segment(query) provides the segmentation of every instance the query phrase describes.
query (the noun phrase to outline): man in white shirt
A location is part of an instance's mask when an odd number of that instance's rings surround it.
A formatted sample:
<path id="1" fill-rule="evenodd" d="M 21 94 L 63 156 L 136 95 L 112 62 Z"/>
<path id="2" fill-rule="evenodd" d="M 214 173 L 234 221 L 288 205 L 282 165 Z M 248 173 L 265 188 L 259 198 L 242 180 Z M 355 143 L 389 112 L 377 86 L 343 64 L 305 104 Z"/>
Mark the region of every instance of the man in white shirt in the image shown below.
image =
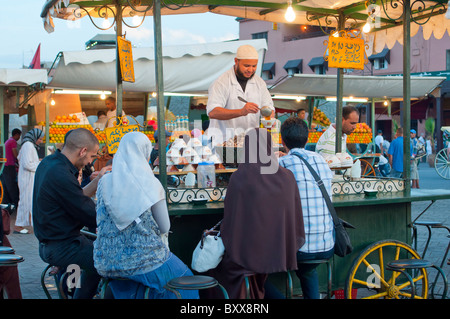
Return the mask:
<path id="1" fill-rule="evenodd" d="M 115 124 L 117 120 L 116 115 L 116 102 L 115 98 L 111 97 L 107 97 L 105 100 L 105 106 L 106 106 L 108 110 L 106 115 L 107 117 L 106 123 L 106 127 L 113 127 Z M 123 109 L 122 112 L 122 117 L 125 117 L 123 124 L 127 123 L 126 116 L 126 115 Z"/>
<path id="2" fill-rule="evenodd" d="M 380 149 L 382 155 L 384 152 L 383 145 L 384 139 L 382 135 L 382 130 L 378 130 L 377 135 L 375 138 L 375 143 Z"/>
<path id="3" fill-rule="evenodd" d="M 347 135 L 351 134 L 356 128 L 356 124 L 358 123 L 359 119 L 359 113 L 356 107 L 348 106 L 343 108 L 342 115 L 342 141 L 341 152 L 345 153 L 347 149 L 346 147 Z M 333 122 L 321 136 L 317 142 L 315 151 L 325 157 L 336 154 L 336 127 Z"/>
<path id="4" fill-rule="evenodd" d="M 239 47 L 236 55 L 234 66 L 223 74 L 210 86 L 207 106 L 206 110 L 210 120 L 210 125 L 208 131 L 208 138 L 213 138 L 213 147 L 235 136 L 245 132 L 247 129 L 259 127 L 260 123 L 260 108 L 267 106 L 272 109 L 272 118 L 274 115 L 274 108 L 272 99 L 266 84 L 262 78 L 255 74 L 259 57 L 255 48 L 249 45 L 244 45 Z M 240 101 L 240 97 L 248 102 Z"/>

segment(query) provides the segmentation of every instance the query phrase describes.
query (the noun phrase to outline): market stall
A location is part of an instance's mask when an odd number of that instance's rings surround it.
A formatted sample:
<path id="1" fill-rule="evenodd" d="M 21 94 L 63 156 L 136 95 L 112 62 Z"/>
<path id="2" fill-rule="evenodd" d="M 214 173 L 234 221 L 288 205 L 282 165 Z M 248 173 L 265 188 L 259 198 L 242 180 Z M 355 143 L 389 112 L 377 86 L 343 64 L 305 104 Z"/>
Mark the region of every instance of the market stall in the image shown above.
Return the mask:
<path id="1" fill-rule="evenodd" d="M 366 198 L 364 193 L 365 185 L 355 194 L 341 195 L 333 195 L 333 202 L 339 215 L 357 227 L 350 235 L 355 248 L 352 255 L 342 258 L 334 258 L 334 267 L 333 286 L 341 288 L 345 285 L 345 277 L 351 268 L 353 259 L 369 245 L 378 244 L 379 240 L 401 241 L 407 243 L 411 242 L 410 232 L 408 225 L 411 220 L 411 202 L 445 199 L 450 197 L 450 192 L 443 190 L 432 194 L 422 191 L 409 189 L 409 158 L 404 160 L 406 171 L 406 184 L 400 182 L 400 188 L 381 193 L 370 199 Z M 414 10 L 412 13 L 409 1 L 403 1 L 404 5 L 386 6 L 385 10 L 380 12 L 382 25 L 377 31 L 369 35 L 369 50 L 381 51 L 385 44 L 392 46 L 398 40 L 403 42 L 405 49 L 404 75 L 402 82 L 404 109 L 403 127 L 408 132 L 410 125 L 410 109 L 411 83 L 409 61 L 409 39 L 412 29 L 411 18 L 424 23 L 442 21 L 444 31 L 448 23 L 442 18 L 446 8 L 444 4 L 431 1 L 424 1 L 428 4 L 439 6 L 440 10 Z M 155 25 L 155 56 L 161 57 L 161 33 L 160 16 L 164 14 L 202 12 L 207 11 L 247 18 L 260 19 L 277 22 L 284 22 L 283 16 L 287 4 L 281 1 L 265 2 L 230 2 L 226 6 L 213 2 L 200 4 L 188 1 L 174 10 L 163 5 L 158 1 L 153 2 L 153 7 L 141 1 L 136 7 L 127 2 L 123 7 L 112 0 L 109 7 L 119 13 L 117 21 L 121 23 L 120 18 L 131 11 L 138 9 L 141 14 L 153 14 Z M 194 206 L 193 196 L 185 203 L 169 204 L 169 211 L 172 218 L 172 234 L 170 240 L 170 248 L 189 266 L 192 254 L 202 231 L 213 226 L 222 218 L 223 204 L 220 196 L 215 200 L 211 200 L 199 206 Z M 299 12 L 293 23 L 314 24 L 332 27 L 340 29 L 359 27 L 366 23 L 368 16 L 368 3 L 349 0 L 337 4 L 333 1 L 317 0 L 307 0 L 293 6 Z M 47 1 L 42 14 L 47 27 L 51 27 L 52 16 L 65 19 L 73 17 L 68 9 L 61 5 L 61 1 Z M 159 113 L 163 108 L 162 94 L 165 90 L 162 71 L 162 59 L 156 58 L 155 65 Z M 337 114 L 337 124 L 341 119 L 341 110 L 344 86 L 342 69 L 336 78 Z M 83 11 L 81 16 L 89 14 L 95 17 L 101 16 L 99 10 L 95 11 L 96 3 L 71 2 L 87 6 L 90 10 Z M 158 128 L 160 132 L 164 131 L 162 112 L 158 114 Z M 427 27 L 427 34 L 435 33 L 442 28 Z M 164 132 L 160 137 L 160 149 L 165 149 Z M 166 168 L 166 156 L 161 156 L 161 167 Z M 56 3 L 59 5 L 50 16 L 49 11 Z M 166 175 L 163 169 L 161 176 L 164 181 Z M 405 149 L 409 150 L 409 141 L 405 144 Z M 108 6 L 103 1 L 100 6 Z M 400 18 L 392 19 L 392 15 Z"/>
<path id="2" fill-rule="evenodd" d="M 403 99 L 403 76 L 363 76 L 343 75 L 343 97 L 347 104 L 364 104 L 368 105 L 371 123 L 358 123 L 356 130 L 348 136 L 347 143 L 360 145 L 352 145 L 350 153 L 354 159 L 360 159 L 363 164 L 362 175 L 375 176 L 375 171 L 373 167 L 380 155 L 376 150 L 373 142 L 375 137 L 374 123 L 375 113 L 373 101 L 397 101 Z M 293 74 L 270 90 L 274 95 L 293 96 L 291 97 L 302 96 L 311 97 L 320 99 L 335 100 L 335 94 L 337 87 L 336 76 L 309 74 Z M 424 98 L 433 92 L 447 78 L 443 77 L 415 77 L 410 77 L 411 85 L 411 101 Z M 310 137 L 308 141 L 312 150 L 330 121 L 323 112 L 314 106 L 312 119 Z"/>
<path id="3" fill-rule="evenodd" d="M 9 134 L 4 128 L 4 114 L 19 113 L 19 105 L 25 101 L 27 101 L 43 89 L 43 88 L 47 83 L 47 75 L 46 70 L 30 69 L 0 69 L 0 152 L 0 176 L 3 170 L 4 164 L 6 162 L 4 148 L 4 143 Z M 0 204 L 3 198 L 3 187 L 0 181 Z"/>
<path id="4" fill-rule="evenodd" d="M 51 77 L 47 87 L 50 100 L 54 103 L 48 110 L 50 123 L 48 139 L 49 143 L 58 143 L 69 129 L 80 127 L 86 127 L 89 123 L 82 119 L 83 115 L 96 115 L 97 110 L 105 110 L 104 101 L 99 98 L 101 94 L 111 95 L 115 88 L 116 57 L 114 49 L 93 50 L 60 52 L 55 59 L 54 68 L 50 71 Z M 237 48 L 241 45 L 250 44 L 256 48 L 261 58 L 257 69 L 261 70 L 264 53 L 268 46 L 264 39 L 187 45 L 174 45 L 164 47 L 164 82 L 166 89 L 165 95 L 206 96 L 210 83 L 220 74 L 231 67 Z M 154 65 L 155 61 L 153 48 L 133 48 L 133 61 L 135 68 L 135 82 L 124 82 L 123 106 L 127 105 L 126 111 L 127 115 L 136 114 L 147 115 L 148 103 L 152 93 L 156 92 L 155 69 Z M 81 94 L 95 97 L 97 101 L 89 104 L 94 106 L 89 108 L 89 112 L 82 107 Z M 152 122 L 152 132 L 146 126 L 148 118 L 145 118 L 141 129 L 153 140 L 153 129 L 157 128 L 158 120 Z M 45 122 L 46 103 L 39 103 L 38 110 L 39 114 L 37 122 Z M 172 127 L 170 131 L 182 129 L 180 124 L 175 122 L 175 116 L 165 117 L 161 121 L 165 126 L 165 121 L 173 120 L 173 124 L 180 127 Z M 95 131 L 101 143 L 106 143 L 105 132 Z M 140 102 L 132 104 L 126 102 L 129 95 Z M 132 124 L 137 124 L 132 118 L 128 120 Z M 186 130 L 183 122 L 184 132 L 189 130 L 189 124 Z M 69 120 L 80 120 L 74 123 Z M 183 68 L 182 74 L 178 71 Z"/>

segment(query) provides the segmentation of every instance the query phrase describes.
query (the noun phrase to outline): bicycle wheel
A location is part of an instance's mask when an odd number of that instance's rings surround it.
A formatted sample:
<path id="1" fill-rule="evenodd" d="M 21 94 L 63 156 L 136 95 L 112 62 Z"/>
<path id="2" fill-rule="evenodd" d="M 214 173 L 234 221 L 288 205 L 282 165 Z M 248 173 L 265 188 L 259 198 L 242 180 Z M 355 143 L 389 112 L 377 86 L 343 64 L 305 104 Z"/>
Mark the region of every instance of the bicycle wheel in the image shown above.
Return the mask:
<path id="1" fill-rule="evenodd" d="M 419 254 L 407 244 L 396 240 L 384 240 L 372 244 L 362 251 L 358 258 L 354 261 L 346 281 L 345 290 L 345 297 L 352 300 L 352 291 L 357 288 L 358 294 L 362 299 L 399 299 L 411 297 L 411 286 L 409 281 L 404 278 L 400 279 L 400 273 L 387 270 L 385 267 L 391 261 L 402 259 L 420 259 Z M 415 288 L 415 299 L 426 299 L 428 294 L 428 282 L 427 273 L 425 267 L 413 272 L 412 276 Z"/>
<path id="2" fill-rule="evenodd" d="M 447 154 L 447 149 L 445 148 L 440 151 L 436 154 L 435 161 L 435 169 L 439 176 L 440 176 L 445 179 L 450 179 L 450 160 Z"/>

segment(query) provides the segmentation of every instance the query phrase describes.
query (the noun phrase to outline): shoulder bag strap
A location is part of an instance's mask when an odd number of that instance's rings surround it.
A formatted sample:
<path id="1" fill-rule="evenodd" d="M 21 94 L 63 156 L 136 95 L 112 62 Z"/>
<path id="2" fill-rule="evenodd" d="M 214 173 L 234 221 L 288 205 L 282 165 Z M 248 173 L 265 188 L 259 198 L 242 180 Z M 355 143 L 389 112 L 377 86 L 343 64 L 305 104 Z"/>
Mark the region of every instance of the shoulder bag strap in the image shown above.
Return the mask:
<path id="1" fill-rule="evenodd" d="M 338 225 L 340 222 L 330 198 L 330 197 L 325 188 L 323 182 L 317 173 L 305 159 L 299 155 L 295 153 L 291 153 L 291 155 L 294 155 L 301 159 L 305 164 L 308 168 L 315 179 L 319 188 L 321 191 L 328 208 L 333 219 L 334 225 Z"/>

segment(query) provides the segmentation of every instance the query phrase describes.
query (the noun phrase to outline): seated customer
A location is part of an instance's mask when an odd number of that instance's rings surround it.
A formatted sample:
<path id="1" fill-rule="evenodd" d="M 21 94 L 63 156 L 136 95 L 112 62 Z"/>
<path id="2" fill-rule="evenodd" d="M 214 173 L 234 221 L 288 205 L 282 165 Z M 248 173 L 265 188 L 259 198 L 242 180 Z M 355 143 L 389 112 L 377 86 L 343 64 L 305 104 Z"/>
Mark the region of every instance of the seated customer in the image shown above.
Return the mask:
<path id="1" fill-rule="evenodd" d="M 208 272 L 224 286 L 228 293 L 230 298 L 246 298 L 246 292 L 244 278 L 249 275 L 250 291 L 250 297 L 256 299 L 264 298 L 264 287 L 268 274 L 296 269 L 296 253 L 303 244 L 305 240 L 301 205 L 297 186 L 293 175 L 290 171 L 279 166 L 277 159 L 272 150 L 272 141 L 270 133 L 265 129 L 251 129 L 245 136 L 244 148 L 245 158 L 241 160 L 237 170 L 231 175 L 224 203 L 224 217 L 220 228 L 225 249 L 225 255 L 218 267 Z"/>
<path id="2" fill-rule="evenodd" d="M 149 164 L 152 145 L 147 136 L 139 132 L 132 132 L 124 135 L 120 142 L 118 150 L 114 157 L 112 172 L 104 176 L 99 182 L 97 194 L 97 222 L 98 226 L 97 239 L 94 243 L 94 264 L 100 275 L 111 278 L 117 277 L 126 278 L 150 288 L 150 299 L 163 299 L 175 298 L 174 294 L 163 287 L 172 278 L 192 275 L 191 271 L 178 257 L 171 253 L 166 243 L 167 235 L 170 228 L 170 222 L 167 208 L 165 191 L 158 179 L 154 175 Z M 113 280 L 110 285 L 115 298 L 133 298 L 132 294 L 137 286 L 131 287 L 129 281 Z M 181 291 L 183 298 L 198 298 L 198 291 L 187 291 Z"/>
<path id="3" fill-rule="evenodd" d="M 95 204 L 91 198 L 95 194 L 98 182 L 110 167 L 104 167 L 95 179 L 82 189 L 77 179 L 80 169 L 95 159 L 99 148 L 98 139 L 88 130 L 84 128 L 76 128 L 67 134 L 62 151 L 57 151 L 52 155 L 46 156 L 37 167 L 34 183 L 33 194 L 33 222 L 35 234 L 39 242 L 39 254 L 42 260 L 52 265 L 64 268 L 70 265 L 77 265 L 83 270 L 79 284 L 79 288 L 75 289 L 74 299 L 80 299 L 91 298 L 95 296 L 100 278 L 94 266 L 93 253 L 93 244 L 92 240 L 81 234 L 80 230 L 86 226 L 90 229 L 96 229 L 96 217 Z"/>
<path id="4" fill-rule="evenodd" d="M 332 217 L 321 192 L 315 180 L 310 171 L 303 161 L 294 154 L 301 156 L 308 162 L 321 178 L 328 193 L 331 194 L 331 187 L 332 173 L 323 157 L 316 153 L 304 149 L 306 143 L 308 138 L 308 128 L 302 119 L 291 117 L 285 121 L 281 127 L 282 143 L 289 153 L 279 159 L 280 165 L 292 171 L 296 179 L 301 200 L 306 238 L 306 242 L 300 249 L 297 254 L 297 260 L 300 262 L 305 260 L 328 259 L 332 257 L 334 253 L 334 229 Z M 317 264 L 305 264 L 299 263 L 297 273 L 301 283 L 303 294 L 305 299 L 319 299 L 319 284 L 316 270 Z"/>

